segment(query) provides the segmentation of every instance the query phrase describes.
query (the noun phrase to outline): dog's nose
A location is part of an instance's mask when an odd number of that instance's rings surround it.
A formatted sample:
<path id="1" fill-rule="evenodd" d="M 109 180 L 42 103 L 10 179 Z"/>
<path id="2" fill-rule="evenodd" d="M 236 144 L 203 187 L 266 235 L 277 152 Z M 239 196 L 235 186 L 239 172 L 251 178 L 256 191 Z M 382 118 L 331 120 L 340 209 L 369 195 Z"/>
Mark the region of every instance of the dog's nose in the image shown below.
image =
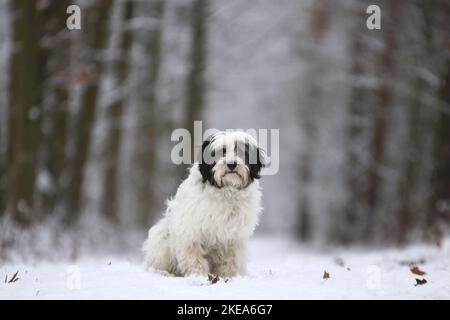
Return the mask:
<path id="1" fill-rule="evenodd" d="M 237 162 L 233 161 L 235 162 L 231 162 L 227 163 L 227 167 L 231 170 L 234 170 L 237 166 Z"/>

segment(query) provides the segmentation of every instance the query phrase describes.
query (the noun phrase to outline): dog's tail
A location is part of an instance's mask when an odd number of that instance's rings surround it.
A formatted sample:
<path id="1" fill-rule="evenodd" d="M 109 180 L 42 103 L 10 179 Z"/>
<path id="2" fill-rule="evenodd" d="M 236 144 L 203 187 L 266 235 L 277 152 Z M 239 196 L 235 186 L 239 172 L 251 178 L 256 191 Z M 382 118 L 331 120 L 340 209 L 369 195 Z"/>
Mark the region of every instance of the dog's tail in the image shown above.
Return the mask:
<path id="1" fill-rule="evenodd" d="M 165 217 L 161 220 L 149 230 L 148 237 L 144 243 L 142 249 L 145 255 L 145 265 L 146 269 L 152 267 L 157 270 L 161 271 L 165 271 L 171 273 L 175 273 L 176 266 L 173 259 L 171 255 L 169 244 L 169 230 L 167 224 L 167 220 Z"/>

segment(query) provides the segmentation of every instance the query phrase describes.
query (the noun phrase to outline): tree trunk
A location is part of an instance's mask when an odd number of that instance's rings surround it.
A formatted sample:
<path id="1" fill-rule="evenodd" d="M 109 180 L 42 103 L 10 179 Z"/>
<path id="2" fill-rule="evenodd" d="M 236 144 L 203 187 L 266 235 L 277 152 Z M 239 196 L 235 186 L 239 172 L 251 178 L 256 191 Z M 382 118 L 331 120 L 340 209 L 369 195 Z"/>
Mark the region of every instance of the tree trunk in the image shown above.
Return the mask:
<path id="1" fill-rule="evenodd" d="M 8 117 L 9 110 L 8 106 L 9 102 L 8 85 L 9 76 L 0 78 L 0 218 L 5 213 L 6 205 L 6 187 L 7 163 L 6 159 L 7 155 L 7 140 L 9 124 L 8 125 L 9 115 Z M 9 45 L 10 39 L 10 30 L 9 25 L 11 13 L 9 2 L 0 2 L 0 46 L 4 46 Z M 8 67 L 8 59 L 3 56 L 0 61 L 0 68 Z"/>
<path id="2" fill-rule="evenodd" d="M 101 207 L 101 211 L 108 220 L 117 221 L 118 217 L 119 193 L 119 176 L 120 156 L 122 133 L 122 118 L 124 103 L 126 98 L 124 94 L 120 99 L 107 108 L 107 122 L 108 122 L 106 147 L 105 154 L 105 171 L 103 183 L 103 195 Z M 129 22 L 133 15 L 133 1 L 129 0 L 125 3 L 123 23 L 126 29 L 122 31 L 120 47 L 120 55 L 119 60 L 114 67 L 115 76 L 117 77 L 117 86 L 125 86 L 128 77 L 129 69 L 129 52 L 132 41 L 132 33 L 128 26 Z"/>
<path id="3" fill-rule="evenodd" d="M 372 129 L 373 133 L 370 143 L 370 148 L 372 160 L 369 168 L 368 177 L 368 189 L 366 198 L 369 212 L 366 226 L 365 237 L 367 241 L 372 241 L 376 230 L 378 227 L 382 228 L 381 223 L 380 207 L 382 200 L 383 186 L 383 182 L 381 171 L 386 164 L 386 152 L 389 127 L 388 119 L 391 112 L 394 97 L 393 86 L 393 80 L 396 73 L 395 51 L 397 46 L 396 29 L 395 27 L 400 20 L 401 14 L 401 1 L 388 2 L 389 7 L 388 11 L 389 17 L 389 21 L 384 23 L 383 28 L 384 42 L 384 46 L 380 55 L 378 69 L 379 88 L 376 93 L 377 98 Z"/>
<path id="4" fill-rule="evenodd" d="M 396 216 L 397 220 L 396 243 L 403 244 L 408 241 L 408 234 L 417 228 L 423 228 L 423 211 L 427 207 L 418 205 L 417 196 L 418 189 L 422 184 L 426 184 L 426 181 L 421 181 L 421 177 L 426 176 L 426 155 L 430 153 L 427 147 L 427 137 L 430 130 L 429 126 L 431 110 L 423 101 L 426 93 L 430 92 L 429 86 L 421 74 L 414 74 L 411 84 L 411 98 L 407 100 L 409 110 L 407 110 L 407 134 L 405 145 L 404 157 L 400 174 L 399 195 L 399 209 Z M 418 34 L 422 37 L 420 43 L 423 44 L 418 50 L 416 60 L 423 60 L 423 67 L 432 70 L 432 66 L 430 58 L 433 54 L 433 13 L 436 9 L 435 2 L 422 2 L 418 4 L 418 9 L 423 18 Z"/>
<path id="5" fill-rule="evenodd" d="M 142 105 L 139 110 L 136 136 L 137 146 L 134 152 L 134 161 L 133 175 L 136 188 L 136 196 L 139 204 L 138 209 L 138 222 L 139 226 L 147 226 L 150 218 L 150 214 L 155 205 L 155 192 L 152 190 L 157 186 L 151 182 L 156 170 L 156 158 L 157 160 L 156 144 L 158 139 L 159 125 L 157 118 L 157 110 L 158 106 L 157 93 L 157 88 L 159 80 L 161 60 L 162 22 L 164 7 L 164 1 L 154 1 L 150 4 L 151 8 L 152 17 L 159 22 L 158 26 L 150 32 L 149 37 L 148 57 L 149 59 L 149 72 L 145 87 L 144 95 Z"/>
<path id="6" fill-rule="evenodd" d="M 55 208 L 62 198 L 62 184 L 61 186 L 62 175 L 66 167 L 67 162 L 65 152 L 67 134 L 68 112 L 68 101 L 70 81 L 69 67 L 70 63 L 69 59 L 72 40 L 71 35 L 71 31 L 67 30 L 65 24 L 67 16 L 66 10 L 70 2 L 66 0 L 51 2 L 43 13 L 43 19 L 45 22 L 43 31 L 47 36 L 51 45 L 47 48 L 48 52 L 47 54 L 49 62 L 42 81 L 45 85 L 44 89 L 47 102 L 43 105 L 43 134 L 40 155 L 40 170 L 44 171 L 50 181 L 50 186 L 38 191 L 37 196 L 39 211 L 43 214 L 47 215 L 54 212 Z"/>
<path id="7" fill-rule="evenodd" d="M 82 203 L 82 190 L 84 179 L 84 175 L 91 143 L 91 135 L 95 118 L 99 86 L 102 73 L 103 65 L 102 59 L 95 55 L 101 55 L 100 51 L 105 48 L 108 37 L 108 23 L 113 0 L 98 0 L 95 6 L 91 10 L 91 15 L 87 17 L 88 22 L 86 28 L 90 31 L 85 33 L 86 39 L 86 47 L 91 50 L 90 61 L 94 61 L 88 66 L 91 69 L 88 81 L 81 100 L 81 104 L 75 127 L 74 155 L 71 161 L 71 169 L 70 180 L 67 193 L 68 197 L 66 210 L 67 212 L 66 223 L 70 223 L 76 220 L 79 216 Z"/>
<path id="8" fill-rule="evenodd" d="M 333 227 L 335 235 L 334 239 L 341 243 L 348 243 L 363 238 L 363 226 L 365 221 L 368 209 L 367 205 L 364 201 L 364 194 L 367 184 L 366 178 L 367 166 L 364 160 L 363 153 L 366 136 L 363 119 L 366 119 L 367 113 L 368 96 L 370 96 L 370 90 L 358 84 L 358 77 L 362 77 L 367 74 L 366 65 L 366 61 L 368 58 L 368 51 L 363 40 L 364 31 L 361 31 L 361 26 L 357 23 L 352 31 L 350 50 L 352 64 L 351 67 L 352 84 L 350 100 L 348 109 L 347 128 L 346 136 L 347 140 L 346 145 L 346 149 L 347 164 L 345 170 L 345 176 L 348 193 L 348 197 L 347 202 L 343 209 L 343 214 L 345 223 L 341 228 L 337 226 Z M 364 11 L 358 6 L 357 17 L 362 20 Z"/>
<path id="9" fill-rule="evenodd" d="M 190 51 L 188 76 L 186 84 L 185 129 L 188 129 L 193 138 L 194 130 L 194 121 L 198 120 L 202 120 L 202 113 L 205 107 L 205 97 L 206 93 L 205 80 L 205 75 L 207 48 L 207 24 L 208 0 L 193 0 L 191 11 L 191 46 Z M 194 145 L 192 142 L 191 156 L 192 160 L 196 157 Z"/>
<path id="10" fill-rule="evenodd" d="M 407 140 L 405 144 L 404 158 L 401 174 L 399 189 L 399 201 L 400 207 L 397 216 L 397 229 L 395 239 L 398 244 L 402 244 L 406 242 L 408 234 L 411 230 L 416 219 L 414 218 L 415 210 L 412 201 L 417 181 L 421 168 L 421 164 L 423 145 L 422 118 L 425 107 L 420 102 L 424 87 L 424 83 L 423 79 L 416 79 L 413 84 L 414 97 L 410 103 L 411 110 L 408 113 L 408 127 Z"/>
<path id="11" fill-rule="evenodd" d="M 444 112 L 440 112 L 435 126 L 433 148 L 433 170 L 431 178 L 431 195 L 429 201 L 429 208 L 427 214 L 427 238 L 440 238 L 442 231 L 438 226 L 440 220 L 450 221 L 450 130 L 450 115 Z M 450 105 L 450 58 L 448 58 L 446 65 L 446 71 L 443 77 L 439 96 L 442 105 L 442 109 L 448 109 Z"/>
<path id="12" fill-rule="evenodd" d="M 317 124 L 318 119 L 322 105 L 322 90 L 319 83 L 318 84 L 322 69 L 322 62 L 315 56 L 319 53 L 321 43 L 331 24 L 332 16 L 332 3 L 328 0 L 316 0 L 313 4 L 309 26 L 309 34 L 312 48 L 308 48 L 307 57 L 310 62 L 308 66 L 308 70 L 305 78 L 306 86 L 306 102 L 307 109 L 301 113 L 302 127 L 304 131 L 306 144 L 301 156 L 300 165 L 300 180 L 303 187 L 300 195 L 299 208 L 299 216 L 296 228 L 297 234 L 302 241 L 306 241 L 311 239 L 313 226 L 314 223 L 313 218 L 314 214 L 311 202 L 312 192 L 312 185 L 314 182 L 314 162 L 317 155 L 316 145 L 319 138 Z"/>
<path id="13" fill-rule="evenodd" d="M 39 15 L 36 1 L 18 0 L 12 2 L 12 9 L 14 17 L 13 30 L 14 51 L 11 63 L 11 101 L 7 172 L 8 170 L 7 184 L 8 192 L 7 209 L 18 224 L 25 226 L 31 222 L 34 203 L 34 192 L 36 173 L 36 159 L 40 135 L 40 127 L 42 108 L 41 104 L 42 96 L 42 69 L 46 67 L 44 54 L 40 47 L 40 26 Z"/>

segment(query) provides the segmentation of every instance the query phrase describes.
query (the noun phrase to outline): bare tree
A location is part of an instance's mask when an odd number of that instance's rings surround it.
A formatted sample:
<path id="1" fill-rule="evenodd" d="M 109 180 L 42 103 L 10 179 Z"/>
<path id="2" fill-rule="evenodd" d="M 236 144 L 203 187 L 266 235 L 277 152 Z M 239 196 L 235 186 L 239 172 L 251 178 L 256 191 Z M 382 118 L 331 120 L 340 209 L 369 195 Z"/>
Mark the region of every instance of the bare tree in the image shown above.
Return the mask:
<path id="1" fill-rule="evenodd" d="M 395 25 L 400 21 L 402 14 L 401 10 L 403 5 L 402 1 L 386 2 L 389 9 L 387 18 L 388 22 L 384 24 L 383 37 L 383 47 L 380 52 L 378 60 L 377 73 L 379 84 L 376 93 L 377 100 L 374 108 L 373 117 L 373 121 L 371 129 L 373 133 L 370 139 L 370 151 L 371 161 L 368 173 L 368 188 L 366 196 L 368 207 L 368 214 L 366 223 L 365 238 L 368 240 L 373 239 L 375 229 L 381 224 L 380 205 L 383 200 L 382 196 L 383 192 L 383 181 L 382 174 L 383 168 L 387 165 L 386 156 L 387 141 L 389 132 L 389 121 L 392 111 L 394 96 L 392 81 L 395 77 L 396 71 L 395 51 L 397 48 L 397 35 Z"/>
<path id="2" fill-rule="evenodd" d="M 30 223 L 34 202 L 34 191 L 37 168 L 36 163 L 37 155 L 41 134 L 40 127 L 42 111 L 42 77 L 45 67 L 46 53 L 42 50 L 39 31 L 42 23 L 39 14 L 37 2 L 24 0 L 12 1 L 13 27 L 13 39 L 15 48 L 11 62 L 11 97 L 9 137 L 8 149 L 7 182 L 8 195 L 7 207 L 13 218 L 18 224 L 25 226 Z"/>
<path id="3" fill-rule="evenodd" d="M 119 183 L 120 153 L 121 149 L 122 129 L 122 122 L 124 103 L 127 95 L 123 95 L 111 105 L 107 107 L 107 119 L 108 123 L 105 153 L 103 189 L 102 204 L 101 211 L 107 218 L 113 221 L 118 219 Z M 117 78 L 116 83 L 118 87 L 126 87 L 129 71 L 129 62 L 130 56 L 129 52 L 132 42 L 132 31 L 130 30 L 129 23 L 133 15 L 134 5 L 133 0 L 128 0 L 125 4 L 123 20 L 124 29 L 122 31 L 120 46 L 120 54 L 119 59 L 114 65 L 114 76 Z"/>
<path id="4" fill-rule="evenodd" d="M 137 210 L 139 211 L 137 214 L 139 226 L 147 226 L 150 218 L 150 214 L 155 204 L 155 191 L 156 185 L 152 183 L 152 178 L 156 170 L 156 161 L 157 153 L 155 152 L 158 139 L 158 132 L 159 124 L 157 118 L 157 110 L 158 106 L 157 93 L 158 82 L 160 77 L 162 29 L 162 21 L 165 4 L 164 1 L 156 0 L 148 4 L 150 15 L 157 23 L 150 31 L 145 34 L 147 41 L 147 46 L 146 50 L 148 71 L 146 70 L 141 89 L 142 99 L 138 107 L 138 111 L 137 127 L 135 133 L 136 146 L 134 151 L 133 160 L 133 179 L 134 183 L 136 200 L 138 203 Z"/>
<path id="5" fill-rule="evenodd" d="M 364 155 L 367 139 L 366 125 L 368 112 L 367 107 L 371 93 L 370 89 L 360 83 L 360 79 L 369 74 L 367 62 L 370 57 L 369 51 L 367 48 L 367 36 L 365 30 L 361 28 L 361 22 L 365 20 L 364 9 L 365 1 L 362 5 L 354 4 L 355 8 L 351 11 L 355 21 L 351 34 L 350 45 L 351 64 L 350 69 L 351 82 L 350 95 L 346 127 L 346 158 L 347 164 L 345 168 L 345 176 L 347 191 L 347 201 L 342 209 L 343 219 L 347 222 L 340 226 L 333 227 L 334 239 L 342 243 L 350 243 L 355 240 L 363 238 L 365 220 L 368 213 L 368 208 L 367 204 L 364 200 L 364 194 L 367 187 L 367 162 Z"/>
<path id="6" fill-rule="evenodd" d="M 438 225 L 441 220 L 448 221 L 450 218 L 450 132 L 450 114 L 445 112 L 440 112 L 435 126 L 433 146 L 433 170 L 431 178 L 432 180 L 432 189 L 427 216 L 428 237 L 433 238 L 440 237 L 442 232 Z M 442 83 L 439 95 L 442 107 L 449 111 L 450 101 L 450 57 L 448 57 L 446 63 L 445 72 L 442 78 Z"/>
<path id="7" fill-rule="evenodd" d="M 8 81 L 9 77 L 2 77 L 0 80 L 0 217 L 4 214 L 6 203 L 6 176 L 7 157 L 8 125 L 8 102 L 9 98 Z M 6 70 L 9 66 L 9 52 L 5 48 L 9 46 L 11 36 L 10 25 L 10 7 L 8 2 L 0 2 L 0 47 L 4 49 L 0 49 L 0 68 Z"/>
<path id="8" fill-rule="evenodd" d="M 85 35 L 84 39 L 86 48 L 89 52 L 88 54 L 89 62 L 85 67 L 90 76 L 88 80 L 81 101 L 80 109 L 76 120 L 74 146 L 75 150 L 70 161 L 70 181 L 67 190 L 67 212 L 69 213 L 66 218 L 68 223 L 75 221 L 79 216 L 82 203 L 82 190 L 84 179 L 84 174 L 91 142 L 91 135 L 95 118 L 100 78 L 102 73 L 103 65 L 101 50 L 106 47 L 108 36 L 108 23 L 113 0 L 98 0 L 92 8 L 89 8 L 86 14 L 87 26 L 91 31 Z"/>
<path id="9" fill-rule="evenodd" d="M 188 129 L 193 138 L 194 135 L 194 121 L 202 120 L 202 113 L 205 107 L 205 97 L 206 93 L 205 80 L 205 75 L 207 48 L 207 22 L 208 0 L 193 0 L 190 10 L 190 49 L 188 60 L 188 67 L 185 91 L 184 122 L 184 128 Z M 183 179 L 186 175 L 186 166 L 181 165 L 179 171 L 179 176 Z M 195 159 L 197 156 L 194 143 L 191 144 L 191 159 Z"/>
<path id="10" fill-rule="evenodd" d="M 42 13 L 44 22 L 42 29 L 47 36 L 46 56 L 48 61 L 42 80 L 44 87 L 44 94 L 42 124 L 42 143 L 39 150 L 39 168 L 40 174 L 44 175 L 44 181 L 46 185 L 37 188 L 36 193 L 37 203 L 39 212 L 46 215 L 53 212 L 61 200 L 63 187 L 61 181 L 67 162 L 65 151 L 68 129 L 68 99 L 70 87 L 70 50 L 73 40 L 72 36 L 65 26 L 66 12 L 69 1 L 50 2 Z"/>
<path id="11" fill-rule="evenodd" d="M 305 136 L 306 145 L 301 155 L 300 176 L 300 180 L 303 186 L 300 196 L 299 214 L 298 225 L 298 234 L 302 240 L 308 240 L 312 237 L 313 223 L 313 211 L 311 201 L 311 191 L 314 178 L 314 165 L 317 155 L 318 133 L 317 121 L 322 109 L 322 91 L 319 83 L 319 79 L 322 74 L 323 69 L 323 65 L 317 56 L 317 52 L 324 37 L 332 22 L 332 3 L 328 0 L 317 0 L 313 2 L 308 30 L 310 39 L 309 46 L 307 52 L 307 58 L 311 61 L 308 67 L 305 78 L 306 96 L 307 102 L 300 112 L 300 118 L 302 122 L 303 133 Z"/>
<path id="12" fill-rule="evenodd" d="M 207 20 L 208 0 L 193 0 L 191 11 L 191 35 L 188 77 L 186 83 L 186 94 L 185 119 L 186 128 L 193 134 L 193 129 L 194 121 L 200 119 L 203 110 L 205 106 L 205 94 L 206 90 L 204 77 L 206 64 L 207 30 Z"/>
<path id="13" fill-rule="evenodd" d="M 425 97 L 433 91 L 419 70 L 404 76 L 405 82 L 409 87 L 408 94 L 405 100 L 406 129 L 402 155 L 399 171 L 398 202 L 398 210 L 395 214 L 395 224 L 396 228 L 394 241 L 400 244 L 407 242 L 411 233 L 424 224 L 424 212 L 426 208 L 426 202 L 417 199 L 429 183 L 427 179 L 427 163 L 429 162 L 430 142 L 429 128 L 433 111 L 427 104 Z M 431 15 L 436 2 L 420 2 L 415 6 L 407 5 L 411 15 L 417 12 L 417 16 L 420 18 L 416 33 L 417 39 L 416 49 L 409 53 L 415 61 L 422 61 L 422 67 L 433 72 L 433 40 L 433 24 Z"/>

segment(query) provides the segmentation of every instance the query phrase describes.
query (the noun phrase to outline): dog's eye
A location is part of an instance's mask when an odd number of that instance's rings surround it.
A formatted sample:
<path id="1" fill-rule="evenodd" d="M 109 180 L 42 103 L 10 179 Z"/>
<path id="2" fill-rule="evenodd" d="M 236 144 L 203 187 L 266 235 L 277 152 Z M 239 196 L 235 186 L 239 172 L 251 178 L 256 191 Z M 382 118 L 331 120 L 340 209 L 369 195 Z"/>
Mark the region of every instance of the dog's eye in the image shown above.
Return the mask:
<path id="1" fill-rule="evenodd" d="M 222 151 L 222 155 L 225 156 L 226 154 L 226 147 L 223 147 Z"/>
<path id="2" fill-rule="evenodd" d="M 215 152 L 213 149 L 211 152 L 211 157 L 215 157 Z"/>

